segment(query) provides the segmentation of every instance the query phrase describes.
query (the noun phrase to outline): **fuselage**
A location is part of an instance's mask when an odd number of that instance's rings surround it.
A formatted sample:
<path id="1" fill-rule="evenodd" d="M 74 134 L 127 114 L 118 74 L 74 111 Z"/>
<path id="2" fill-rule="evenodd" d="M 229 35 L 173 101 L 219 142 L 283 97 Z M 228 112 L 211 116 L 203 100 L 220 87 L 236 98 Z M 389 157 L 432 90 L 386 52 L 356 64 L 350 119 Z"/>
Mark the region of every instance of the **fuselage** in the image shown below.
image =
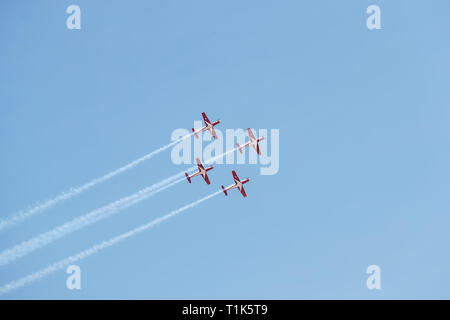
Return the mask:
<path id="1" fill-rule="evenodd" d="M 210 123 L 207 123 L 204 127 L 200 128 L 197 132 L 196 130 L 196 133 L 199 133 L 207 130 L 211 132 L 211 131 L 213 127 L 214 126 Z"/>
<path id="2" fill-rule="evenodd" d="M 241 192 L 242 191 L 243 185 L 244 184 L 250 180 L 248 179 L 242 181 L 235 179 L 235 184 L 230 186 L 226 188 L 226 190 L 230 190 L 234 188 L 238 188 Z"/>
<path id="3" fill-rule="evenodd" d="M 235 179 L 235 186 L 233 187 L 237 187 L 241 192 L 242 186 L 243 185 L 241 181 Z"/>
<path id="4" fill-rule="evenodd" d="M 257 139 L 252 139 L 250 136 L 250 141 L 243 145 L 241 148 L 244 148 L 248 146 L 252 146 L 256 148 L 256 145 L 257 147 L 259 141 L 263 140 L 263 138 Z"/>
<path id="5" fill-rule="evenodd" d="M 202 175 L 204 178 L 206 174 L 206 169 L 199 168 L 199 171 L 196 172 L 189 177 L 194 177 L 200 175 Z"/>

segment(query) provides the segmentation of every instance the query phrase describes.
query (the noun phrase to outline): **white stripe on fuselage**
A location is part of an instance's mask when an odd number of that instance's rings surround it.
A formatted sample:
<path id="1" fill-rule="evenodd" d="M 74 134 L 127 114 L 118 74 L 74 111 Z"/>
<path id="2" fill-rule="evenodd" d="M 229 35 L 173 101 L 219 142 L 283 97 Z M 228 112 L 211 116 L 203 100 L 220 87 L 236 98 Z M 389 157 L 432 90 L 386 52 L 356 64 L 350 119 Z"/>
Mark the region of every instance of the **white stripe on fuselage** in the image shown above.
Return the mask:
<path id="1" fill-rule="evenodd" d="M 206 179 L 206 169 L 200 169 L 199 167 L 199 171 L 196 172 L 189 176 L 189 178 L 191 178 L 195 177 L 199 175 L 203 175 L 201 176 Z"/>
<path id="2" fill-rule="evenodd" d="M 197 132 L 198 133 L 208 130 L 211 130 L 213 127 L 211 123 L 206 123 L 205 121 L 205 126 L 199 129 Z"/>
<path id="3" fill-rule="evenodd" d="M 257 139 L 252 139 L 250 136 L 250 141 L 243 145 L 241 148 L 244 148 L 248 146 L 253 146 L 257 145 L 258 142 Z"/>
<path id="4" fill-rule="evenodd" d="M 211 130 L 213 126 L 212 125 L 211 123 L 205 123 L 205 125 L 202 129 L 202 131 L 209 130 Z"/>

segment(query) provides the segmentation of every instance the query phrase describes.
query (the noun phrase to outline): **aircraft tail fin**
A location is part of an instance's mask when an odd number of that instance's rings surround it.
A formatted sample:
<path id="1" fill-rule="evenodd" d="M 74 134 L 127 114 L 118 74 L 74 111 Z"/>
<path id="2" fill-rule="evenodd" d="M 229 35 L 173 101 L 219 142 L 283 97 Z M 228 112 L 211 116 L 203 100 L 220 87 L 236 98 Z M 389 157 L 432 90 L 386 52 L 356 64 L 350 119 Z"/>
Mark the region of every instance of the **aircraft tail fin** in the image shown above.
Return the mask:
<path id="1" fill-rule="evenodd" d="M 241 146 L 237 143 L 237 145 L 238 149 L 241 154 L 243 153 Z"/>
<path id="2" fill-rule="evenodd" d="M 191 179 L 189 175 L 187 174 L 189 173 L 185 173 L 187 179 L 189 183 L 191 183 Z"/>
<path id="3" fill-rule="evenodd" d="M 228 196 L 227 191 L 223 185 L 222 186 L 223 191 L 227 197 L 227 194 Z"/>
<path id="4" fill-rule="evenodd" d="M 194 128 L 192 128 L 192 132 L 193 132 L 196 138 L 198 138 L 198 135 Z"/>

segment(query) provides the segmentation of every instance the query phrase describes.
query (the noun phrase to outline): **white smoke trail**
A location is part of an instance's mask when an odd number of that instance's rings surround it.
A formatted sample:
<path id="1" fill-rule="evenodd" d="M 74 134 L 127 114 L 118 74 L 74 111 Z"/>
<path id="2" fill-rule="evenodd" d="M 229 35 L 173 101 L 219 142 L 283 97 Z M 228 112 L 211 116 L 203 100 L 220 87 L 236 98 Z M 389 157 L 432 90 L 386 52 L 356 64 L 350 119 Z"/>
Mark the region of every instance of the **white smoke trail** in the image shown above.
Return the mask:
<path id="1" fill-rule="evenodd" d="M 146 199 L 150 196 L 160 192 L 184 180 L 184 178 L 176 179 L 184 175 L 184 171 L 177 174 L 152 185 L 134 194 L 111 203 L 74 219 L 55 228 L 3 251 L 0 254 L 0 266 L 8 264 L 19 258 L 24 256 L 53 242 L 86 226 L 93 224 Z M 205 161 L 205 163 L 211 163 L 220 158 L 238 149 L 235 148 Z M 196 168 L 196 165 L 186 170 L 189 172 Z"/>
<path id="2" fill-rule="evenodd" d="M 15 289 L 19 288 L 48 275 L 78 261 L 86 258 L 102 250 L 112 246 L 135 235 L 144 231 L 181 213 L 186 210 L 195 206 L 217 195 L 223 191 L 219 190 L 207 196 L 178 209 L 167 214 L 129 231 L 93 246 L 75 255 L 69 257 L 53 264 L 45 268 L 17 280 L 11 282 L 0 287 L 0 294 L 5 294 Z"/>
<path id="3" fill-rule="evenodd" d="M 164 190 L 184 180 L 184 171 L 170 177 L 143 189 L 131 195 L 118 200 L 74 219 L 37 236 L 21 243 L 13 247 L 0 252 L 0 265 L 5 265 L 53 242 L 84 227 L 95 223 L 119 212 L 122 210 L 140 202 L 151 196 Z"/>
<path id="4" fill-rule="evenodd" d="M 205 164 L 209 164 L 219 159 L 220 158 L 221 158 L 237 150 L 239 148 L 237 147 L 234 148 L 229 150 L 217 156 L 211 158 L 205 161 Z"/>
<path id="5" fill-rule="evenodd" d="M 19 213 L 14 214 L 8 218 L 0 220 L 0 231 L 8 227 L 11 227 L 23 221 L 28 218 L 40 213 L 52 207 L 58 203 L 71 198 L 86 191 L 91 188 L 112 178 L 117 175 L 135 167 L 145 161 L 191 136 L 193 132 L 172 142 L 142 157 L 103 176 L 92 180 L 78 187 L 71 188 L 57 196 L 44 202 Z"/>

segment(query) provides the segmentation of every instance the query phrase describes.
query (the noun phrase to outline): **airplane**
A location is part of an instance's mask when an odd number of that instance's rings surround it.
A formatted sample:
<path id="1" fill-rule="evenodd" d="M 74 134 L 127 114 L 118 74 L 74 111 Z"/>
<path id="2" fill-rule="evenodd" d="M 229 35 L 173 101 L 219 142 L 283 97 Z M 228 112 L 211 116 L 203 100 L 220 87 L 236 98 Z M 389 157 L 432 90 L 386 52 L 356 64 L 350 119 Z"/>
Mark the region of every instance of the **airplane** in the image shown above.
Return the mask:
<path id="1" fill-rule="evenodd" d="M 212 170 L 213 168 L 213 166 L 207 167 L 209 168 L 204 168 L 202 164 L 199 159 L 200 158 L 196 158 L 196 160 L 198 168 L 198 172 L 196 172 L 193 174 L 189 176 L 187 172 L 185 172 L 186 177 L 189 183 L 191 183 L 191 178 L 196 176 L 201 175 L 204 179 L 205 181 L 209 186 L 210 182 L 210 181 L 207 175 L 207 171 Z"/>
<path id="2" fill-rule="evenodd" d="M 193 127 L 192 130 L 196 138 L 198 138 L 198 133 L 202 132 L 206 130 L 209 130 L 214 139 L 217 139 L 217 135 L 214 129 L 214 126 L 220 123 L 220 120 L 218 120 L 212 123 L 211 122 L 206 115 L 205 112 L 202 112 L 202 114 L 205 124 L 205 126 L 197 130 L 197 132 Z"/>
<path id="3" fill-rule="evenodd" d="M 248 178 L 242 181 L 239 178 L 234 170 L 232 172 L 235 183 L 235 184 L 230 186 L 226 188 L 222 185 L 223 192 L 224 192 L 226 196 L 228 195 L 227 191 L 232 189 L 234 188 L 238 188 L 242 195 L 245 197 L 247 196 L 245 191 L 242 185 L 250 181 L 250 179 Z"/>
<path id="4" fill-rule="evenodd" d="M 250 128 L 248 128 L 248 132 L 250 139 L 251 140 L 242 146 L 240 146 L 237 142 L 237 147 L 238 147 L 241 154 L 244 152 L 241 150 L 248 146 L 250 146 L 250 145 L 254 147 L 258 154 L 258 155 L 262 155 L 261 154 L 258 143 L 264 139 L 264 137 L 262 137 L 258 139 L 256 139 L 252 132 Z"/>

